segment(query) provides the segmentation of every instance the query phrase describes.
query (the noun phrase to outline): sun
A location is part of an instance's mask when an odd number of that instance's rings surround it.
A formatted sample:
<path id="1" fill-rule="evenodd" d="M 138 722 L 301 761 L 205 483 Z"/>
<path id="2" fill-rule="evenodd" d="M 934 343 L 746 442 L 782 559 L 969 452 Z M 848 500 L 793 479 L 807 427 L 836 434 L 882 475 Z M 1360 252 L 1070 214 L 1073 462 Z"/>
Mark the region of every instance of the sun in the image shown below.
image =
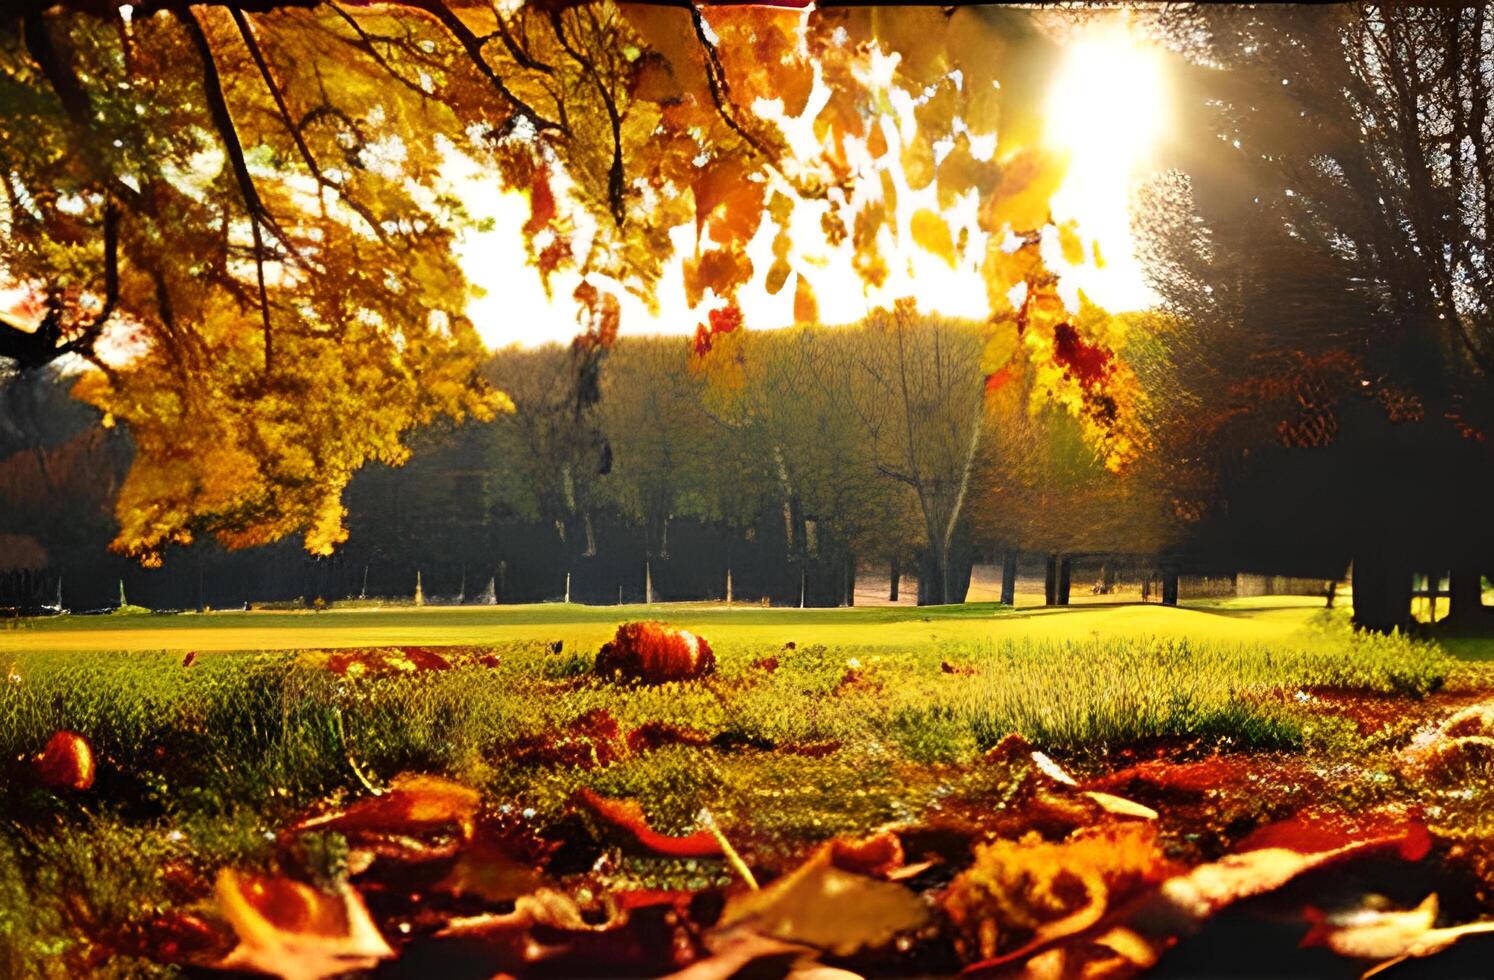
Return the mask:
<path id="1" fill-rule="evenodd" d="M 1044 141 L 1069 156 L 1069 168 L 1064 183 L 1051 201 L 1055 220 L 1076 220 L 1083 236 L 1098 242 L 1103 265 L 1090 263 L 1066 276 L 1071 287 L 1081 288 L 1101 305 L 1113 310 L 1142 309 L 1156 301 L 1137 260 L 1131 230 L 1131 197 L 1135 181 L 1146 173 L 1168 121 L 1164 64 L 1161 52 L 1133 34 L 1125 20 L 1119 18 L 1079 33 L 1067 46 L 1046 107 Z"/>

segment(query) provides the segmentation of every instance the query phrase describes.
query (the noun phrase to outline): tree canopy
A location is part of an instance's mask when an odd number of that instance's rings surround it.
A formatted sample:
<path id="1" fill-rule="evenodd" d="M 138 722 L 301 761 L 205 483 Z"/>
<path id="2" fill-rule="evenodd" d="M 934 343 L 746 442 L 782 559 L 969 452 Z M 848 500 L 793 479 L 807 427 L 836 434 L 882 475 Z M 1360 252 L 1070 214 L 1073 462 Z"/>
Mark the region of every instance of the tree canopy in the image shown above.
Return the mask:
<path id="1" fill-rule="evenodd" d="M 876 289 L 908 246 L 984 270 L 993 317 L 984 368 L 1001 371 L 1022 333 L 1058 366 L 1049 373 L 1119 467 L 1134 453 L 1121 425 L 1124 402 L 1064 361 L 1065 341 L 1040 248 L 1063 163 L 1040 144 L 1036 111 L 1053 50 L 1025 13 L 983 8 L 708 8 L 603 3 L 502 6 L 415 0 L 388 4 L 18 4 L 0 18 L 6 238 L 0 268 L 27 299 L 0 330 L 0 356 L 22 371 L 69 356 L 87 360 L 76 394 L 128 427 L 138 454 L 119 499 L 119 550 L 156 561 L 162 546 L 206 532 L 237 546 L 304 531 L 308 550 L 325 554 L 342 539 L 340 490 L 365 460 L 399 461 L 404 432 L 438 415 L 486 417 L 508 404 L 476 376 L 477 339 L 465 314 L 468 286 L 451 248 L 465 218 L 442 168 L 459 154 L 488 166 L 496 183 L 529 195 L 526 247 L 540 273 L 579 272 L 585 344 L 603 350 L 616 332 L 620 290 L 653 300 L 677 229 L 694 227 L 682 285 L 701 319 L 694 350 L 702 360 L 743 322 L 734 294 L 755 272 L 746 247 L 766 222 L 774 236 L 768 289 L 794 288 L 796 317 L 815 320 L 816 300 L 800 266 L 804 242 L 850 249 L 864 287 Z M 1084 248 L 1072 227 L 1058 230 L 1067 250 Z"/>

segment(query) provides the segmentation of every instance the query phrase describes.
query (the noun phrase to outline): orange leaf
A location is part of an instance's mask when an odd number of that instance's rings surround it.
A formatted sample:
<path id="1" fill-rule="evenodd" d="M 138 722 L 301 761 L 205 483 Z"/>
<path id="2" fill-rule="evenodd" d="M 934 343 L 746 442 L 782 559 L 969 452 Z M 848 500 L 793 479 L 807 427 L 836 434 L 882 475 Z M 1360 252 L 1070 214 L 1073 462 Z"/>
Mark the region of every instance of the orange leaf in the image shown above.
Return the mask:
<path id="1" fill-rule="evenodd" d="M 303 821 L 292 828 L 293 832 L 315 829 L 336 831 L 410 834 L 442 828 L 457 828 L 464 836 L 470 836 L 472 823 L 481 799 L 477 791 L 441 777 L 426 775 L 403 775 L 395 779 L 390 789 L 381 795 L 361 800 L 346 809 Z"/>
<path id="2" fill-rule="evenodd" d="M 819 311 L 817 301 L 811 286 L 801 272 L 798 278 L 794 299 L 794 314 L 795 322 L 799 324 L 810 324 L 818 322 Z"/>
<path id="3" fill-rule="evenodd" d="M 699 171 L 692 186 L 695 199 L 697 237 L 708 222 L 711 239 L 719 245 L 727 246 L 745 242 L 752 237 L 761 221 L 764 207 L 765 185 L 751 179 L 747 166 L 733 158 L 712 160 Z"/>
<path id="4" fill-rule="evenodd" d="M 708 831 L 702 830 L 683 836 L 673 836 L 659 833 L 649 826 L 641 805 L 631 800 L 615 800 L 602 797 L 585 786 L 577 791 L 575 799 L 604 822 L 628 835 L 635 844 L 647 852 L 664 856 L 683 858 L 711 858 L 724 856 L 718 839 Z"/>
<path id="5" fill-rule="evenodd" d="M 81 735 L 68 731 L 57 731 L 49 740 L 40 756 L 36 760 L 37 773 L 42 783 L 52 789 L 88 790 L 93 784 L 96 770 L 94 757 L 89 743 Z"/>
<path id="6" fill-rule="evenodd" d="M 702 254 L 698 260 L 686 258 L 683 265 L 687 301 L 693 306 L 698 304 L 708 287 L 719 297 L 729 297 L 741 286 L 750 280 L 753 268 L 751 260 L 739 246 L 712 249 Z"/>

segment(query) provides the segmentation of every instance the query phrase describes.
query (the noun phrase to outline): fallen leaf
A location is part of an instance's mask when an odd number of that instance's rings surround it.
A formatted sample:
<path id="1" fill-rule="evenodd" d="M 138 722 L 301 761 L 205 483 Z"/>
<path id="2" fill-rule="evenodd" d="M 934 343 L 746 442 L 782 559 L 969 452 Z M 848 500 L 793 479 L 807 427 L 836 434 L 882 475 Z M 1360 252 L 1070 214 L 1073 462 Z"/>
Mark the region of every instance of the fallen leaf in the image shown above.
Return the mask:
<path id="1" fill-rule="evenodd" d="M 1175 865 L 1162 854 L 1153 825 L 1127 822 L 1081 829 L 1065 840 L 1052 842 L 1030 833 L 1019 840 L 997 840 L 976 848 L 974 864 L 952 881 L 941 900 L 954 929 L 956 949 L 966 958 L 982 960 L 988 968 L 1012 962 L 1095 925 L 1114 905 L 1159 884 L 1175 871 Z"/>
<path id="2" fill-rule="evenodd" d="M 724 856 L 718 839 L 706 830 L 700 830 L 684 836 L 673 836 L 659 833 L 649 826 L 641 805 L 632 800 L 616 800 L 603 797 L 586 787 L 581 787 L 574 798 L 588 810 L 610 826 L 623 832 L 632 842 L 647 852 L 659 855 L 683 858 L 711 858 Z"/>
<path id="3" fill-rule="evenodd" d="M 1343 956 L 1359 959 L 1384 961 L 1365 974 L 1372 975 L 1406 959 L 1430 956 L 1441 952 L 1467 935 L 1494 933 L 1494 922 L 1487 921 L 1440 928 L 1435 927 L 1438 910 L 1437 896 L 1432 894 L 1415 908 L 1407 910 L 1358 909 L 1321 918 L 1303 941 L 1303 945 L 1322 945 Z"/>
<path id="4" fill-rule="evenodd" d="M 548 975 L 573 976 L 657 975 L 674 971 L 699 957 L 699 949 L 688 924 L 683 921 L 672 900 L 627 909 L 607 902 L 601 921 L 592 921 L 569 895 L 553 890 L 543 889 L 517 899 L 512 913 L 456 918 L 434 936 L 435 940 L 466 945 L 492 974 L 507 975 L 541 963 Z"/>
<path id="5" fill-rule="evenodd" d="M 1103 810 L 1114 815 L 1153 820 L 1159 819 L 1159 812 L 1142 804 L 1108 793 L 1097 791 L 1083 791 L 1082 795 L 1098 804 Z"/>
<path id="6" fill-rule="evenodd" d="M 331 895 L 285 877 L 244 874 L 225 869 L 219 875 L 216 891 L 219 910 L 232 928 L 240 943 L 218 964 L 219 968 L 263 973 L 291 980 L 319 980 L 353 971 L 370 969 L 394 954 L 373 923 L 364 904 L 353 889 L 346 886 Z"/>
<path id="7" fill-rule="evenodd" d="M 91 746 L 85 738 L 71 731 L 59 730 L 53 734 L 35 762 L 38 778 L 47 787 L 56 790 L 64 789 L 82 791 L 91 788 L 95 780 L 96 766 Z"/>
<path id="8" fill-rule="evenodd" d="M 464 838 L 471 837 L 474 816 L 482 799 L 478 791 L 438 776 L 407 774 L 395 778 L 389 790 L 379 795 L 361 800 L 346 809 L 310 818 L 292 826 L 291 832 L 296 833 L 312 830 L 333 831 L 349 834 L 408 834 L 444 830 L 454 831 Z"/>
<path id="9" fill-rule="evenodd" d="M 1426 828 L 1416 821 L 1402 821 L 1397 825 L 1371 819 L 1372 832 L 1319 826 L 1307 831 L 1310 821 L 1296 820 L 1263 829 L 1257 839 L 1290 842 L 1312 840 L 1337 842 L 1320 850 L 1300 850 L 1287 846 L 1265 846 L 1237 853 L 1173 876 L 1113 910 L 1091 926 L 1039 947 L 1031 942 L 1014 954 L 991 958 L 966 968 L 969 976 L 1083 977 L 1108 978 L 1130 977 L 1152 966 L 1179 938 L 1197 931 L 1209 918 L 1232 903 L 1276 890 L 1303 874 L 1360 854 L 1390 849 L 1409 861 L 1425 857 L 1428 840 Z"/>
<path id="10" fill-rule="evenodd" d="M 749 930 L 730 930 L 713 942 L 714 952 L 662 980 L 729 980 L 740 975 L 748 966 L 769 958 L 793 961 L 805 956 L 812 956 L 815 951 L 810 947 L 770 938 Z"/>
<path id="11" fill-rule="evenodd" d="M 514 901 L 539 889 L 545 878 L 535 865 L 543 856 L 538 846 L 520 847 L 500 833 L 486 827 L 477 833 L 472 842 L 461 851 L 445 877 L 432 886 L 432 890 L 458 897 L 474 896 L 486 902 L 496 904 Z"/>
<path id="12" fill-rule="evenodd" d="M 451 669 L 451 663 L 445 656 L 428 647 L 401 647 L 397 648 L 368 648 L 335 651 L 327 655 L 326 666 L 331 673 L 356 679 L 365 676 L 409 675 L 429 670 L 442 671 Z"/>
<path id="13" fill-rule="evenodd" d="M 830 861 L 840 869 L 874 877 L 884 878 L 905 864 L 901 839 L 893 832 L 885 830 L 869 837 L 857 840 L 834 839 L 830 843 Z"/>
<path id="14" fill-rule="evenodd" d="M 629 732 L 626 738 L 627 747 L 631 753 L 640 754 L 668 745 L 680 745 L 703 746 L 711 743 L 711 736 L 697 730 L 662 721 L 649 721 Z"/>
<path id="15" fill-rule="evenodd" d="M 841 956 L 849 956 L 862 949 L 884 947 L 900 933 L 916 929 L 927 920 L 927 909 L 915 893 L 903 886 L 843 870 L 833 863 L 833 847 L 822 847 L 803 865 L 759 890 L 736 895 L 729 900 L 720 920 L 723 927 L 744 927 L 785 942 L 800 943 Z"/>

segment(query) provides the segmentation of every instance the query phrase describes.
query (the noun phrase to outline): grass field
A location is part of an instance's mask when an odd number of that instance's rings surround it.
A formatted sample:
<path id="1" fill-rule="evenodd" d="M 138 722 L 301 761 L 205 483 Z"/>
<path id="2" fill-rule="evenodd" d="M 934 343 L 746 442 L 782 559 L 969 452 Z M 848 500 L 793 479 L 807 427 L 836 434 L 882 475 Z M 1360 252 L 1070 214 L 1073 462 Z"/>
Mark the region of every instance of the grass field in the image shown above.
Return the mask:
<path id="1" fill-rule="evenodd" d="M 477 645 L 539 639 L 563 641 L 567 646 L 595 648 L 609 637 L 619 622 L 659 618 L 719 640 L 777 646 L 789 641 L 898 649 L 948 641 L 1019 639 L 1069 640 L 1090 637 L 1154 636 L 1238 643 L 1279 641 L 1347 615 L 1342 610 L 1326 614 L 1320 597 L 1272 597 L 1204 601 L 1175 608 L 1152 604 L 1090 604 L 1061 608 L 1008 608 L 989 602 L 954 606 L 794 609 L 692 603 L 618 606 L 551 604 L 481 607 L 409 607 L 293 612 L 217 612 L 205 614 L 65 616 L 0 623 L 0 651 L 83 650 L 142 651 L 323 649 L 387 645 Z"/>
<path id="2" fill-rule="evenodd" d="M 798 610 L 679 605 L 618 607 L 546 606 L 67 617 L 18 623 L 0 630 L 0 814 L 0 976 L 74 976 L 80 968 L 117 975 L 171 975 L 176 968 L 139 954 L 152 922 L 183 908 L 212 920 L 211 876 L 224 865 L 333 879 L 349 871 L 328 856 L 347 842 L 310 837 L 288 851 L 279 831 L 309 810 L 359 798 L 404 772 L 437 773 L 478 789 L 494 812 L 523 812 L 542 833 L 591 841 L 572 804 L 579 789 L 638 802 L 657 829 L 687 832 L 704 807 L 756 865 L 825 838 L 962 809 L 999 814 L 1012 798 L 1011 773 L 983 755 L 1014 731 L 1081 772 L 1102 770 L 1134 752 L 1166 751 L 1190 760 L 1221 752 L 1366 768 L 1333 792 L 1357 806 L 1397 785 L 1367 763 L 1410 734 L 1411 720 L 1371 734 L 1309 707 L 1311 690 L 1349 691 L 1408 707 L 1481 667 L 1461 663 L 1429 641 L 1353 635 L 1343 611 L 1326 611 L 1315 597 L 1198 602 L 1182 609 L 1127 604 L 1014 610 L 979 603 L 952 607 Z M 591 672 L 596 650 L 621 620 L 662 618 L 708 637 L 720 663 L 707 679 L 652 687 L 614 684 Z M 85 735 L 98 759 L 97 784 L 83 792 L 55 792 L 38 785 L 31 761 L 58 729 Z M 609 865 L 612 885 L 701 888 L 732 880 L 723 864 L 633 858 Z M 368 670 L 343 670 L 328 650 L 385 647 L 367 658 Z M 1277 811 L 1281 801 L 1248 798 L 1232 827 Z M 443 648 L 439 668 L 423 667 L 396 647 Z M 1196 831 L 1178 829 L 1178 847 L 1198 849 Z M 186 887 L 162 869 L 180 866 L 197 885 Z M 1477 655 L 1483 640 L 1462 637 L 1463 652 Z"/>

